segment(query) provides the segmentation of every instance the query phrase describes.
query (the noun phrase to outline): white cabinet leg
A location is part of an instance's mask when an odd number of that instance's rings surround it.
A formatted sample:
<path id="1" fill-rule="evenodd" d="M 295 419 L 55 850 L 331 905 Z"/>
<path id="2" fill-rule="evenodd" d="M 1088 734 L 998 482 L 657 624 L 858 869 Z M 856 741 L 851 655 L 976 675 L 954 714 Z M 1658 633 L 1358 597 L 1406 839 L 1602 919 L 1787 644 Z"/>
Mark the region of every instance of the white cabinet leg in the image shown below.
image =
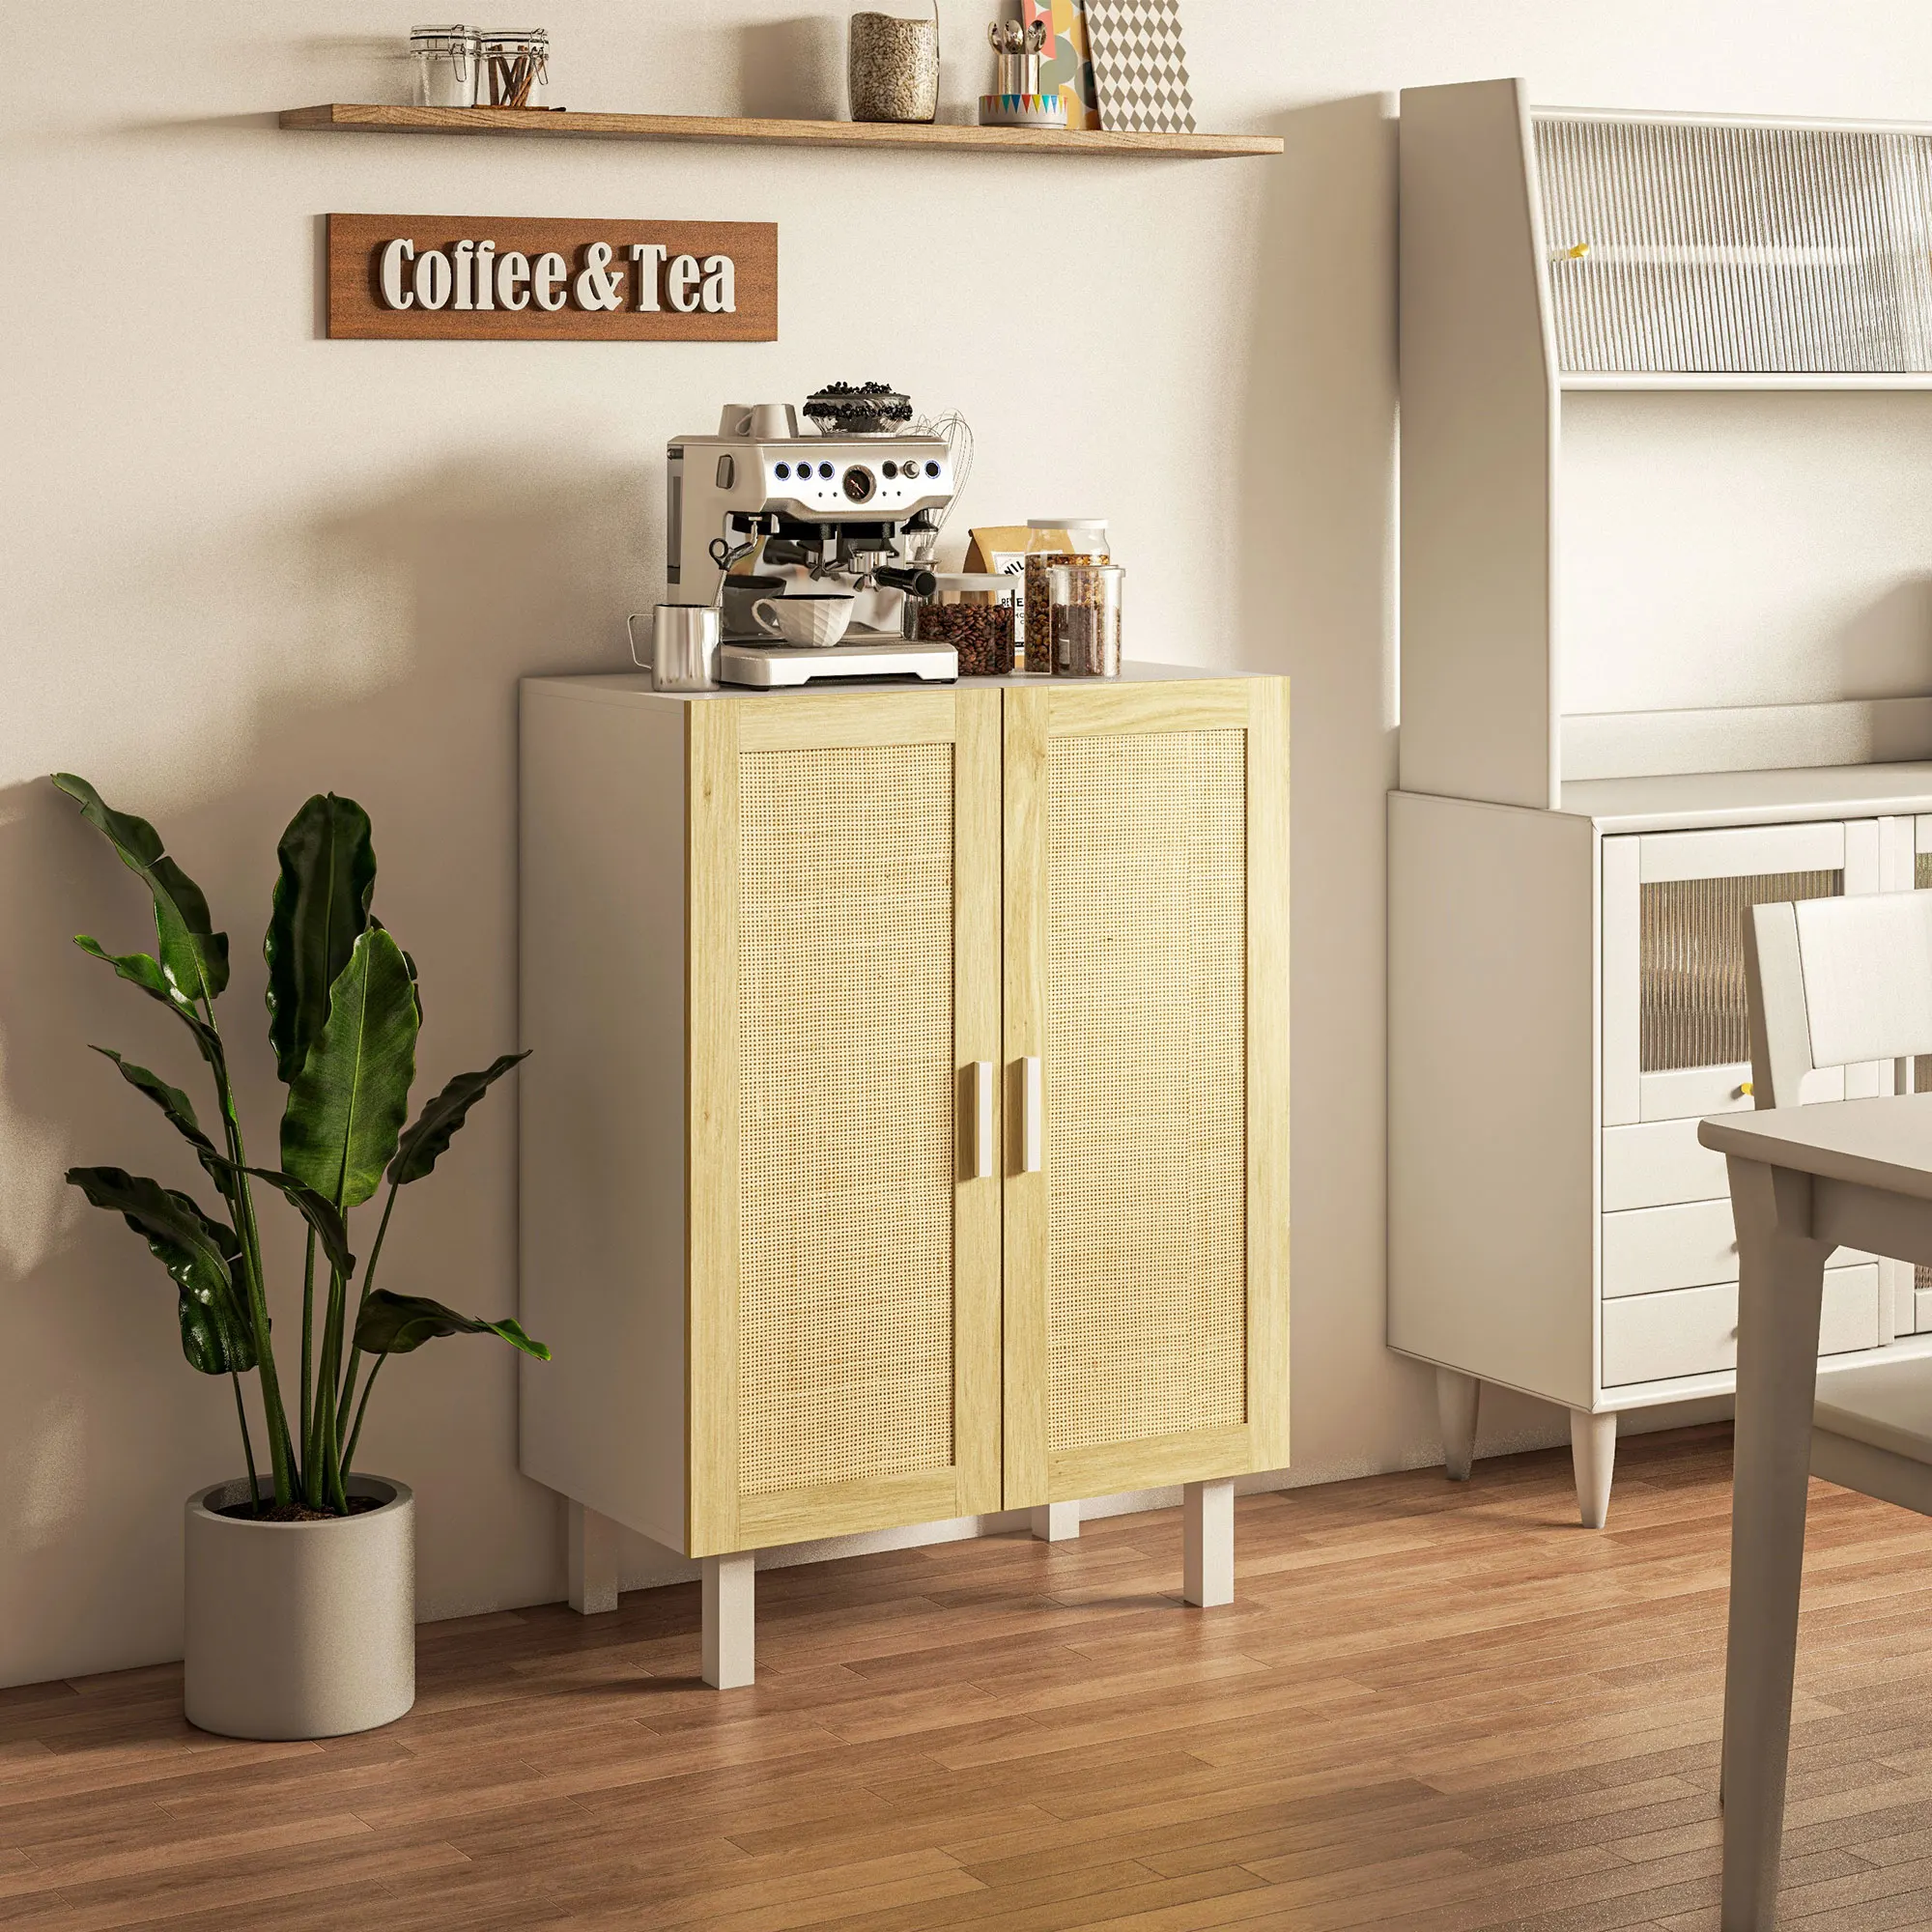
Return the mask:
<path id="1" fill-rule="evenodd" d="M 1481 1384 L 1477 1378 L 1439 1366 L 1435 1371 L 1437 1409 L 1443 1444 L 1446 1475 L 1450 1481 L 1466 1481 L 1471 1474 Z"/>
<path id="2" fill-rule="evenodd" d="M 613 1612 L 618 1605 L 617 1523 L 573 1499 L 568 1499 L 568 1586 L 570 1606 L 584 1615 Z"/>
<path id="3" fill-rule="evenodd" d="M 705 1683 L 720 1690 L 751 1686 L 754 1677 L 754 1553 L 745 1551 L 701 1559 L 702 1678 Z"/>
<path id="4" fill-rule="evenodd" d="M 1030 1512 L 1032 1537 L 1054 1543 L 1079 1538 L 1082 1507 L 1078 1499 L 1033 1507 Z"/>
<path id="5" fill-rule="evenodd" d="M 1617 1421 L 1615 1412 L 1597 1415 L 1574 1408 L 1571 1412 L 1571 1433 L 1574 1475 L 1581 1525 L 1592 1530 L 1604 1527 L 1607 1517 L 1615 1459 Z"/>
<path id="6" fill-rule="evenodd" d="M 1188 1604 L 1203 1606 L 1223 1605 L 1234 1601 L 1234 1483 L 1232 1478 L 1185 1484 L 1183 1492 L 1184 1599 Z"/>

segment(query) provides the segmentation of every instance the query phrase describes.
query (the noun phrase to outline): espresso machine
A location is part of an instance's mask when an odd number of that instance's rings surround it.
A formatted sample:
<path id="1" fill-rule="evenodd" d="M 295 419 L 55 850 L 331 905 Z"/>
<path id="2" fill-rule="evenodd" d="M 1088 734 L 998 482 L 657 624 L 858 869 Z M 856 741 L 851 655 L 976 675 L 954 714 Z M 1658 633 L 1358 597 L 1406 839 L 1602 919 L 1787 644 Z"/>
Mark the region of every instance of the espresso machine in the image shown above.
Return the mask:
<path id="1" fill-rule="evenodd" d="M 854 387 L 840 384 L 809 397 L 805 412 L 816 433 L 802 433 L 790 404 L 725 405 L 716 434 L 680 436 L 668 446 L 668 577 L 671 600 L 688 604 L 718 603 L 724 615 L 718 675 L 725 682 L 755 686 L 792 685 L 828 679 L 909 678 L 948 682 L 958 674 L 952 647 L 906 640 L 903 620 L 905 598 L 932 593 L 929 554 L 941 517 L 954 495 L 953 462 L 945 437 L 908 432 L 911 409 L 905 397 L 876 383 Z M 778 641 L 753 617 L 753 585 L 763 595 L 849 593 L 855 602 L 842 640 L 825 647 Z"/>

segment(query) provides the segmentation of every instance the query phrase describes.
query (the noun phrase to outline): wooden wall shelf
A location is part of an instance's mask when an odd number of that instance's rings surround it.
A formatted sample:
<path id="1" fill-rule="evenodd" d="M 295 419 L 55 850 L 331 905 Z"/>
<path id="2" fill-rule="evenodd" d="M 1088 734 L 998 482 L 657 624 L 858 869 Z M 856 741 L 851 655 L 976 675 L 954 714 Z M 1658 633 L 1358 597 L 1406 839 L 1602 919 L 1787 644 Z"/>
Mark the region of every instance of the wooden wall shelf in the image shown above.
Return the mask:
<path id="1" fill-rule="evenodd" d="M 1206 158 L 1279 156 L 1285 149 L 1281 137 L 995 128 L 952 124 L 902 125 L 817 120 L 480 108 L 438 108 L 336 102 L 281 111 L 278 126 L 292 129 L 665 141 L 724 141 L 835 148 L 926 149 L 1072 155 L 1142 155 Z"/>

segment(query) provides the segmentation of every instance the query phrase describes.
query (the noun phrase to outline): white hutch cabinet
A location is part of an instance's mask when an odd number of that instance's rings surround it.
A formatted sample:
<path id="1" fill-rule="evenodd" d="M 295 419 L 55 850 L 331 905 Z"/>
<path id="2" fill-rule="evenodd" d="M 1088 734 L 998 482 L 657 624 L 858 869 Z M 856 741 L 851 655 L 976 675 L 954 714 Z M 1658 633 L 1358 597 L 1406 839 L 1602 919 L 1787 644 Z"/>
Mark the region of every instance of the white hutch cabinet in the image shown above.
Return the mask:
<path id="1" fill-rule="evenodd" d="M 1401 152 L 1402 779 L 1389 813 L 1389 1345 L 1435 1366 L 1449 1473 L 1466 1476 L 1482 1383 L 1502 1384 L 1570 1408 L 1580 1516 L 1598 1527 L 1607 1513 L 1618 1413 L 1733 1390 L 1738 1264 L 1723 1161 L 1696 1145 L 1699 1117 L 1751 1104 L 1741 952 L 1743 914 L 1758 901 L 1932 887 L 1932 704 L 1918 688 L 1782 703 L 1775 667 L 1724 664 L 1728 703 L 1684 706 L 1654 641 L 1610 639 L 1585 615 L 1563 639 L 1568 553 L 1589 536 L 1564 521 L 1564 408 L 1575 392 L 1754 392 L 1932 387 L 1932 130 L 1791 127 L 1528 108 L 1520 81 L 1405 92 Z M 1826 1277 L 1821 1368 L 1932 1350 L 1932 1291 L 1908 1264 L 1840 1251 Z M 1910 1071 L 1874 1065 L 1815 1076 L 1805 1098 L 1888 1092 Z M 1626 695 L 1614 713 L 1588 699 L 1609 683 Z"/>

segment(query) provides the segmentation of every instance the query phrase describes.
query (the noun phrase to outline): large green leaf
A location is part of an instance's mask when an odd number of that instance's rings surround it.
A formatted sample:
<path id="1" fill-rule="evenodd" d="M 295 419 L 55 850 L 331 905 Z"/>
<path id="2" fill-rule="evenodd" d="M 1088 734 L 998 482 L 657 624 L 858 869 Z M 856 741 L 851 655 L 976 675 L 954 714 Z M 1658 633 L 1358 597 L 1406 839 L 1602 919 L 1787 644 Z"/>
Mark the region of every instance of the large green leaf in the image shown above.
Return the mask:
<path id="1" fill-rule="evenodd" d="M 127 1061 L 115 1050 L 93 1046 L 93 1050 L 111 1062 L 127 1082 L 153 1101 L 186 1139 L 199 1149 L 212 1149 L 213 1144 L 202 1130 L 188 1095 L 146 1068 Z"/>
<path id="2" fill-rule="evenodd" d="M 282 1126 L 282 1169 L 346 1212 L 371 1197 L 397 1148 L 414 1070 L 413 1050 L 419 1025 L 411 974 L 394 938 L 377 926 L 358 936 L 349 961 L 332 986 L 328 1017 L 291 1086 Z"/>
<path id="3" fill-rule="evenodd" d="M 93 1205 L 118 1213 L 143 1237 L 177 1284 L 183 1350 L 190 1364 L 205 1375 L 242 1373 L 258 1366 L 251 1325 L 234 1284 L 233 1270 L 242 1247 L 232 1229 L 205 1214 L 190 1197 L 115 1167 L 71 1168 L 65 1178 L 83 1192 Z"/>
<path id="4" fill-rule="evenodd" d="M 387 1173 L 392 1183 L 405 1185 L 429 1174 L 458 1129 L 464 1124 L 469 1111 L 494 1082 L 527 1056 L 526 1052 L 500 1056 L 486 1069 L 457 1075 L 429 1102 L 402 1138 Z"/>
<path id="5" fill-rule="evenodd" d="M 202 1055 L 225 1088 L 226 1076 L 224 1058 L 219 1037 L 199 1013 L 192 1002 L 175 988 L 153 957 L 145 953 L 112 955 L 92 935 L 74 935 L 74 944 L 83 952 L 113 966 L 117 976 L 130 982 L 163 1005 L 189 1029 Z"/>
<path id="6" fill-rule="evenodd" d="M 216 1177 L 218 1184 L 239 1186 L 239 1178 L 243 1175 L 259 1179 L 277 1188 L 307 1221 L 319 1238 L 329 1264 L 346 1278 L 354 1274 L 356 1259 L 349 1249 L 346 1220 L 331 1202 L 288 1173 L 255 1166 L 242 1167 L 213 1150 L 203 1162 Z"/>
<path id="7" fill-rule="evenodd" d="M 434 1300 L 377 1290 L 366 1298 L 355 1324 L 354 1345 L 365 1353 L 384 1355 L 410 1352 L 431 1339 L 462 1333 L 493 1333 L 528 1354 L 543 1361 L 551 1359 L 549 1348 L 527 1336 L 515 1321 L 493 1322 L 462 1315 Z"/>
<path id="8" fill-rule="evenodd" d="M 214 999 L 226 986 L 229 975 L 227 935 L 213 930 L 205 894 L 165 852 L 160 837 L 147 820 L 110 809 L 90 782 L 73 774 L 54 774 L 53 783 L 80 804 L 83 816 L 106 837 L 124 862 L 148 885 L 154 902 L 159 966 L 166 980 L 188 1001 Z"/>
<path id="9" fill-rule="evenodd" d="M 349 962 L 355 941 L 366 927 L 377 869 L 368 816 L 357 803 L 332 794 L 312 796 L 290 822 L 277 847 L 280 867 L 264 951 L 269 970 L 267 989 L 270 1039 L 282 1082 L 293 1083 L 328 1018 L 330 989 Z"/>
<path id="10" fill-rule="evenodd" d="M 91 1048 L 111 1062 L 128 1084 L 154 1102 L 196 1151 L 196 1158 L 224 1195 L 232 1199 L 235 1191 L 230 1179 L 234 1166 L 218 1151 L 201 1128 L 189 1096 L 146 1068 L 128 1062 L 115 1050 L 96 1046 Z M 202 1024 L 197 1018 L 190 1023 L 198 1027 Z"/>

